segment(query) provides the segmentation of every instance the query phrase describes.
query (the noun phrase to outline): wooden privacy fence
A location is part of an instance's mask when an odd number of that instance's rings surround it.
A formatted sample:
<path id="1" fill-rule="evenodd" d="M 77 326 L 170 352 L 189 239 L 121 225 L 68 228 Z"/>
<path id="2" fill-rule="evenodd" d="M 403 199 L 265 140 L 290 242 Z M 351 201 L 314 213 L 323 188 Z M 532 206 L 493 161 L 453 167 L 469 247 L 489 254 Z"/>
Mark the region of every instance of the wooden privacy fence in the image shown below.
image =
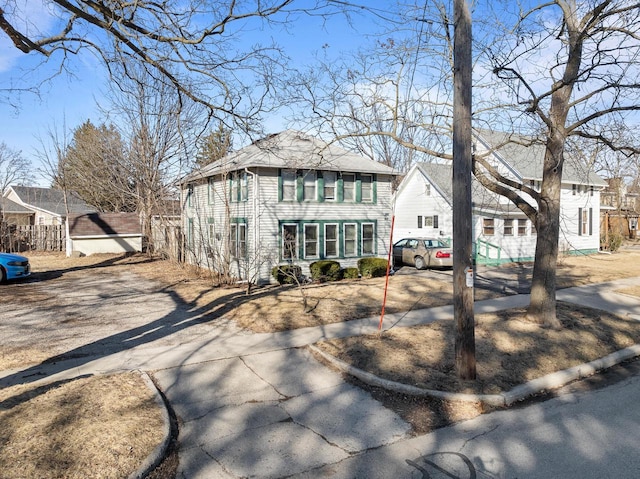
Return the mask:
<path id="1" fill-rule="evenodd" d="M 65 230 L 63 225 L 9 225 L 5 223 L 0 223 L 0 249 L 5 252 L 42 251 L 64 251 L 65 247 Z"/>

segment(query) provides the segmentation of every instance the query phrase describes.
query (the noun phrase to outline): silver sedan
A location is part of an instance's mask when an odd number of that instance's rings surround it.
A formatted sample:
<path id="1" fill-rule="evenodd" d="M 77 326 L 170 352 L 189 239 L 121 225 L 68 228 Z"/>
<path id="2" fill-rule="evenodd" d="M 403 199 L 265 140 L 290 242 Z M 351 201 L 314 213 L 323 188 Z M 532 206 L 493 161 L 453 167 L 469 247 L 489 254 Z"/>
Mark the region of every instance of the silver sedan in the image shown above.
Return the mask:
<path id="1" fill-rule="evenodd" d="M 451 248 L 439 239 L 433 238 L 405 238 L 395 243 L 393 247 L 393 263 L 395 267 L 399 267 L 403 265 L 408 265 L 415 266 L 416 269 L 437 268 L 449 268 L 453 266 L 452 258 L 453 254 Z"/>

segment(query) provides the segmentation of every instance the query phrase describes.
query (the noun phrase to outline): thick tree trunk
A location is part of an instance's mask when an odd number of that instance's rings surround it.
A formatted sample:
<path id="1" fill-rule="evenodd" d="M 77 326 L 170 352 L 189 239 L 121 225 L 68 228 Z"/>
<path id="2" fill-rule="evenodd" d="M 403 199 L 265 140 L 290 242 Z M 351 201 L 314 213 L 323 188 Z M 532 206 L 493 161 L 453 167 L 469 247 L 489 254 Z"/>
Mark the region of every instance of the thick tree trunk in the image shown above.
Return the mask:
<path id="1" fill-rule="evenodd" d="M 537 239 L 531 289 L 531 298 L 527 314 L 529 318 L 539 324 L 558 329 L 562 326 L 556 316 L 556 271 L 557 263 L 560 225 L 560 199 L 564 143 L 565 139 L 561 133 L 556 132 L 549 135 L 543 169 L 543 179 L 536 224 L 537 232 Z"/>

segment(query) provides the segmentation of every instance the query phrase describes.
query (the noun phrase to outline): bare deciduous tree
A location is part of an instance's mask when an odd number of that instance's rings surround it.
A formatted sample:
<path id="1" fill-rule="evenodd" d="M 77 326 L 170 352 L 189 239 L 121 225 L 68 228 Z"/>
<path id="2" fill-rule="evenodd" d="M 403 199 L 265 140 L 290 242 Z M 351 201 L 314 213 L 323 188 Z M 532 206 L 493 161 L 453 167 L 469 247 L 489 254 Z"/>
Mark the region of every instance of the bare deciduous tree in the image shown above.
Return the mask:
<path id="1" fill-rule="evenodd" d="M 637 59 L 640 54 L 640 7 L 636 2 L 607 0 L 597 1 L 554 0 L 519 13 L 518 20 L 511 30 L 517 37 L 512 36 L 492 49 L 492 72 L 509 87 L 516 104 L 521 105 L 523 114 L 532 116 L 540 128 L 542 141 L 545 146 L 541 190 L 526 192 L 534 200 L 523 202 L 518 189 L 501 182 L 499 175 L 487 170 L 493 180 L 494 190 L 518 201 L 518 206 L 535 222 L 538 234 L 528 316 L 539 323 L 555 327 L 561 326 L 556 316 L 556 271 L 560 226 L 560 192 L 568 139 L 575 136 L 603 143 L 617 151 L 638 151 L 634 143 L 618 142 L 608 127 L 626 114 L 640 110 L 640 70 Z"/>
<path id="2" fill-rule="evenodd" d="M 129 173 L 127 189 L 136 211 L 140 214 L 143 228 L 143 234 L 151 241 L 152 236 L 151 226 L 153 214 L 160 214 L 167 198 L 172 197 L 171 188 L 185 172 L 186 159 L 196 153 L 189 145 L 195 144 L 191 136 L 196 129 L 193 122 L 199 117 L 194 105 L 182 103 L 175 91 L 164 83 L 149 76 L 145 69 L 126 66 L 129 71 L 130 79 L 121 81 L 119 85 L 111 90 L 109 97 L 111 104 L 111 114 L 116 117 L 121 129 L 120 133 L 127 143 L 128 148 L 121 168 Z"/>
<path id="3" fill-rule="evenodd" d="M 182 103 L 189 100 L 206 106 L 211 116 L 228 121 L 234 121 L 245 130 L 257 128 L 260 114 L 274 106 L 269 101 L 275 86 L 285 77 L 287 63 L 281 48 L 271 41 L 271 35 L 262 35 L 261 39 L 251 44 L 238 41 L 273 24 L 285 30 L 287 22 L 296 21 L 302 16 L 315 15 L 329 16 L 349 9 L 348 2 L 334 2 L 330 0 L 314 0 L 302 3 L 291 0 L 192 0 L 138 1 L 43 0 L 40 14 L 49 16 L 51 28 L 36 28 L 15 0 L 8 0 L 0 9 L 0 27 L 18 51 L 40 57 L 49 64 L 57 65 L 54 75 L 66 70 L 72 71 L 73 58 L 89 52 L 99 58 L 106 67 L 113 82 L 119 82 L 130 70 L 116 70 L 121 65 L 143 64 L 150 76 L 174 89 Z M 11 91 L 30 90 L 24 79 L 19 85 L 11 87 Z"/>
<path id="4" fill-rule="evenodd" d="M 32 176 L 31 163 L 23 157 L 21 152 L 11 148 L 4 142 L 0 142 L 0 196 L 11 184 L 24 184 L 29 182 Z"/>
<path id="5" fill-rule="evenodd" d="M 526 145 L 544 145 L 543 181 L 539 191 L 503 175 L 479 154 L 474 158 L 474 174 L 486 188 L 511 200 L 536 226 L 538 231 L 529 317 L 540 324 L 561 327 L 556 315 L 555 287 L 560 225 L 560 194 L 564 162 L 569 153 L 568 141 L 575 137 L 605 145 L 611 150 L 633 155 L 639 151 L 637 138 L 621 139 L 612 125 L 636 123 L 640 106 L 640 5 L 624 0 L 555 0 L 530 6 L 527 11 L 512 2 L 479 3 L 475 9 L 486 23 L 475 23 L 474 76 L 474 126 L 517 133 L 506 140 Z M 316 128 L 331 131 L 338 140 L 348 137 L 384 136 L 420 153 L 450 160 L 452 122 L 451 91 L 453 70 L 451 62 L 453 24 L 449 5 L 435 2 L 408 8 L 405 28 L 395 30 L 398 40 L 377 45 L 375 53 L 368 52 L 309 74 L 303 90 L 313 113 L 310 119 Z M 408 32 L 413 24 L 415 36 Z"/>

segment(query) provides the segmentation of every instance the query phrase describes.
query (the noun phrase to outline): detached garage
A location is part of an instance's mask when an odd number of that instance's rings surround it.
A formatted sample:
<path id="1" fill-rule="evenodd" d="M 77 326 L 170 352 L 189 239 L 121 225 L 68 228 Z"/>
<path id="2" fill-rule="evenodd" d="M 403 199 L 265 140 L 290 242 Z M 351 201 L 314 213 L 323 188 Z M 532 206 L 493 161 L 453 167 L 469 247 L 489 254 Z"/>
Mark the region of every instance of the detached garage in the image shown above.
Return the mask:
<path id="1" fill-rule="evenodd" d="M 98 253 L 111 253 L 138 252 L 142 251 L 142 232 L 139 217 L 136 213 L 88 213 L 90 214 L 69 215 L 69 242 L 66 254 L 79 253 L 86 255 Z"/>

